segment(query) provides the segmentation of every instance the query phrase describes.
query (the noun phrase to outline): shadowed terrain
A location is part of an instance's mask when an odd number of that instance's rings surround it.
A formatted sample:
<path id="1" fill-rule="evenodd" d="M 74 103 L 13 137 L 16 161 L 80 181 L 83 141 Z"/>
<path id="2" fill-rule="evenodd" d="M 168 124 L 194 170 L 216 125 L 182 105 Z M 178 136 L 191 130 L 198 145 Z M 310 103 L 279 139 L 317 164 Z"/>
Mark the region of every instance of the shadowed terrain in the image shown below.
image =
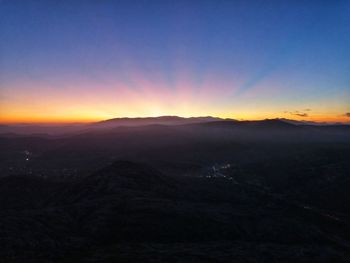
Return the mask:
<path id="1" fill-rule="evenodd" d="M 329 126 L 297 125 L 280 120 L 245 122 L 224 120 L 174 125 L 158 124 L 107 128 L 57 136 L 25 135 L 3 135 L 0 139 L 1 148 L 0 207 L 0 255 L 3 262 L 256 262 L 338 262 L 350 260 L 349 250 L 350 232 L 350 195 L 347 191 L 350 187 L 350 131 L 347 125 Z"/>

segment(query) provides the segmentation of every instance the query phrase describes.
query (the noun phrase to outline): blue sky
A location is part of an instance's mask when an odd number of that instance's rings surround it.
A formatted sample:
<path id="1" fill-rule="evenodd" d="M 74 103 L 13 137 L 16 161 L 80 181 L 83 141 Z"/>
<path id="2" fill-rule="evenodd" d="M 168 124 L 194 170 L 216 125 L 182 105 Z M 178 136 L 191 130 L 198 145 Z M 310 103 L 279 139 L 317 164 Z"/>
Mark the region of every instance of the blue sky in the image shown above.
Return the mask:
<path id="1" fill-rule="evenodd" d="M 0 102 L 0 120 L 7 121 L 104 119 L 117 116 L 141 116 L 170 114 L 187 116 L 210 115 L 241 118 L 287 117 L 298 118 L 293 112 L 311 109 L 307 114 L 308 119 L 346 121 L 346 114 L 350 109 L 350 1 L 163 1 L 31 1 L 1 0 L 0 5 Z"/>

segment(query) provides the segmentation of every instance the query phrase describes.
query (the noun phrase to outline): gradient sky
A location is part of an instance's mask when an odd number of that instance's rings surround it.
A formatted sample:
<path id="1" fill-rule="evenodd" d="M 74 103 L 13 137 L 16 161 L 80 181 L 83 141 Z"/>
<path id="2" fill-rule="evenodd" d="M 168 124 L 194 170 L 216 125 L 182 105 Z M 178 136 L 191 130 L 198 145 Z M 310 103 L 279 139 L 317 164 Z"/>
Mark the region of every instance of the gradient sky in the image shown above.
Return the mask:
<path id="1" fill-rule="evenodd" d="M 327 1 L 236 1 L 220 0 L 128 1 L 28 0 L 0 0 L 0 122 L 54 122 L 91 121 L 126 116 L 155 116 L 164 115 L 197 116 L 209 115 L 241 119 L 284 118 L 323 121 L 350 121 L 350 1 L 331 0 Z"/>

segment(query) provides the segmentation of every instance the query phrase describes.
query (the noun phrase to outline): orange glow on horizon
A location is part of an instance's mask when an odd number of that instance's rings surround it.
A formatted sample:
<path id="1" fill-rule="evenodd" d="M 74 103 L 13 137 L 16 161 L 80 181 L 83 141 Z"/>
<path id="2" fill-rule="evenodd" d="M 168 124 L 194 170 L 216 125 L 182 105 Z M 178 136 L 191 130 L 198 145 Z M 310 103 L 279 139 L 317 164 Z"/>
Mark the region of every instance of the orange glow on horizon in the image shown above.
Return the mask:
<path id="1" fill-rule="evenodd" d="M 89 123 L 101 121 L 114 118 L 134 118 L 138 117 L 143 118 L 149 117 L 170 116 L 177 116 L 186 118 L 191 117 L 198 117 L 209 116 L 223 118 L 227 118 L 239 120 L 244 120 L 249 121 L 258 120 L 283 118 L 292 120 L 301 121 L 310 121 L 322 123 L 322 122 L 337 123 L 350 123 L 350 118 L 343 116 L 336 117 L 332 116 L 328 116 L 306 117 L 305 118 L 299 117 L 295 118 L 286 116 L 273 114 L 265 115 L 255 114 L 250 116 L 246 115 L 222 114 L 210 115 L 212 114 L 202 114 L 186 115 L 168 114 L 158 114 L 150 115 L 150 114 L 111 116 L 88 116 L 90 115 L 82 116 L 74 116 L 70 117 L 64 116 L 47 117 L 35 116 L 36 117 L 30 116 L 0 116 L 0 124 L 44 124 L 55 124 L 59 125 L 64 124 L 68 124 Z"/>
<path id="2" fill-rule="evenodd" d="M 168 86 L 165 81 L 151 78 L 137 71 L 130 71 L 130 82 L 117 80 L 107 84 L 91 84 L 81 81 L 66 80 L 59 84 L 60 89 L 56 88 L 44 83 L 28 82 L 24 83 L 20 81 L 15 85 L 4 88 L 1 94 L 3 98 L 0 105 L 0 124 L 30 123 L 60 124 L 73 123 L 86 123 L 115 118 L 130 117 L 152 117 L 169 115 L 187 117 L 211 116 L 223 118 L 230 118 L 240 120 L 256 120 L 280 118 L 320 122 L 339 122 L 350 123 L 350 118 L 345 116 L 345 112 L 348 112 L 347 99 L 347 93 L 341 94 L 329 101 L 320 99 L 302 104 L 296 100 L 291 100 L 283 90 L 267 84 L 246 92 L 239 92 L 239 81 L 235 82 L 226 81 L 214 76 L 209 76 L 199 85 L 183 72 L 179 73 L 173 86 Z M 312 108 L 305 117 L 292 114 L 307 108 Z M 261 88 L 265 92 L 257 92 Z"/>

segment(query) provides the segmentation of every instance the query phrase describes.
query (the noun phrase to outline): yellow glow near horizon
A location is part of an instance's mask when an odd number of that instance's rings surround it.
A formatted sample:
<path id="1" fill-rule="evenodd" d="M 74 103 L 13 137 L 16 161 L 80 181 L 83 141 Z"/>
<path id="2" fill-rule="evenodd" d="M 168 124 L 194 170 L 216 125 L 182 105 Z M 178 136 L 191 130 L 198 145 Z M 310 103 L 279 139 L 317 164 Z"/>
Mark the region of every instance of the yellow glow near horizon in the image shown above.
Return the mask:
<path id="1" fill-rule="evenodd" d="M 59 124 L 70 123 L 86 123 L 100 121 L 113 118 L 118 118 L 127 117 L 131 118 L 138 117 L 149 117 L 168 116 L 193 117 L 210 116 L 224 118 L 230 118 L 238 120 L 259 120 L 266 119 L 283 118 L 295 120 L 299 120 L 321 122 L 340 122 L 349 123 L 349 118 L 344 116 L 316 115 L 313 117 L 290 116 L 289 114 L 278 114 L 257 112 L 253 114 L 231 113 L 224 113 L 210 114 L 207 112 L 202 113 L 198 112 L 188 113 L 190 112 L 179 112 L 181 113 L 171 112 L 151 111 L 151 110 L 144 113 L 134 114 L 125 112 L 120 114 L 112 115 L 114 114 L 104 114 L 99 112 L 79 110 L 80 111 L 71 111 L 69 115 L 58 115 L 60 114 L 52 115 L 42 115 L 26 114 L 19 112 L 16 114 L 8 115 L 4 116 L 0 115 L 0 123 L 5 124 L 32 123 L 48 123 L 46 124 L 55 123 Z"/>
<path id="2" fill-rule="evenodd" d="M 165 84 L 155 82 L 148 83 L 143 80 L 135 78 L 140 84 L 140 89 L 134 89 L 122 83 L 118 83 L 107 87 L 81 84 L 75 86 L 71 84 L 59 89 L 44 85 L 36 85 L 32 83 L 21 83 L 3 90 L 1 94 L 3 98 L 0 105 L 0 123 L 59 123 L 92 122 L 121 117 L 150 117 L 172 115 L 187 117 L 210 116 L 242 120 L 253 120 L 278 118 L 322 122 L 349 122 L 350 118 L 344 115 L 348 110 L 346 99 L 347 93 L 338 95 L 330 101 L 313 100 L 304 104 L 286 99 L 288 94 L 282 94 L 277 88 L 263 87 L 264 92 L 253 90 L 247 94 L 237 95 L 235 90 L 229 90 L 223 83 L 218 93 L 214 87 L 216 82 L 212 80 L 213 84 L 204 83 L 201 87 L 191 86 L 191 82 L 181 81 L 175 89 L 166 88 Z M 312 108 L 305 117 L 292 114 L 307 108 Z M 22 85 L 27 88 L 22 89 Z M 18 92 L 21 88 L 22 92 Z"/>

